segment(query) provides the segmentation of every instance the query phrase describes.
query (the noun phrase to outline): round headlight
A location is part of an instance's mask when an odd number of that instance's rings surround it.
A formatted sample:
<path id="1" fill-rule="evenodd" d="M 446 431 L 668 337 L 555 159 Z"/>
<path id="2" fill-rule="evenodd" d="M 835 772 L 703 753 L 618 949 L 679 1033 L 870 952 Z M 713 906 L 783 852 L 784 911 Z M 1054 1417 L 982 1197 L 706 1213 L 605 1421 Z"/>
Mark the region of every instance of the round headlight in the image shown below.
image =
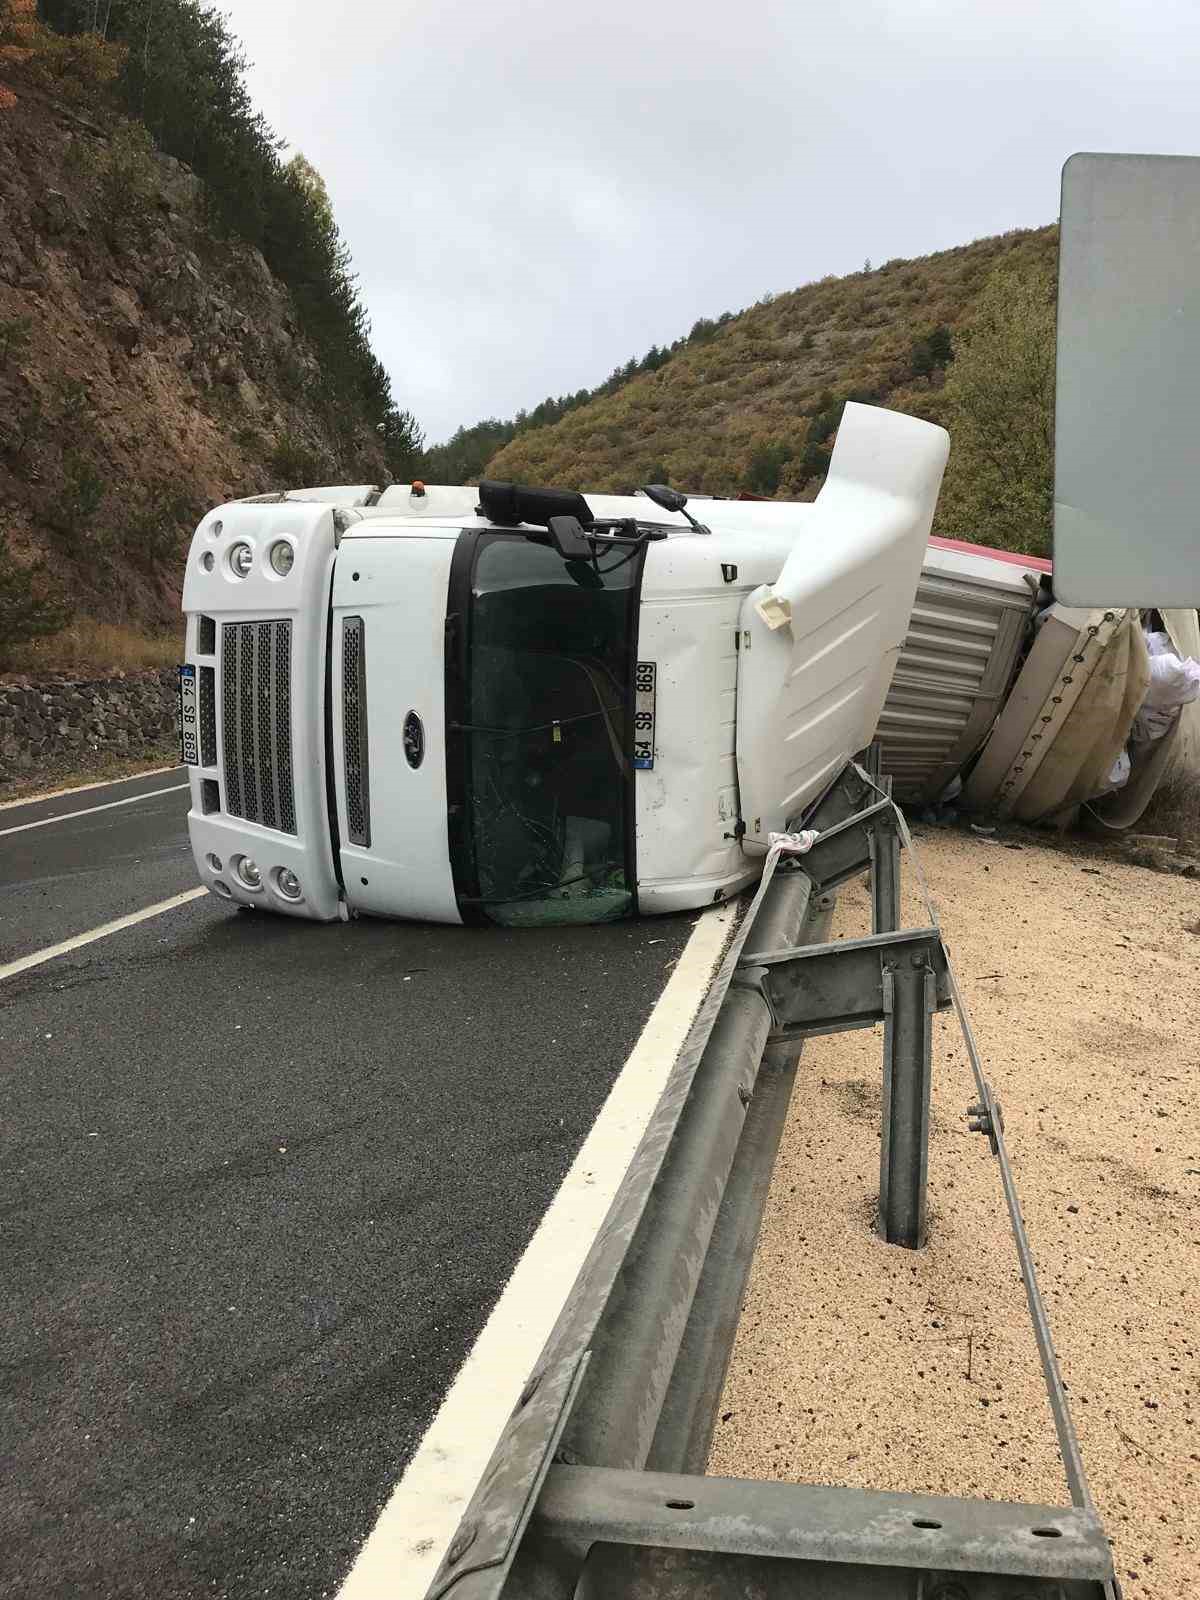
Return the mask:
<path id="1" fill-rule="evenodd" d="M 302 886 L 297 874 L 288 868 L 278 868 L 275 881 L 278 892 L 286 899 L 296 901 L 302 897 Z"/>
<path id="2" fill-rule="evenodd" d="M 244 578 L 251 572 L 253 564 L 253 549 L 248 543 L 238 542 L 231 547 L 228 554 L 228 560 L 231 571 L 239 578 Z"/>
<path id="3" fill-rule="evenodd" d="M 272 544 L 269 553 L 269 558 L 272 569 L 281 577 L 286 577 L 290 572 L 294 564 L 295 554 L 293 546 L 286 541 L 280 540 Z"/>
<path id="4" fill-rule="evenodd" d="M 252 891 L 260 890 L 262 886 L 262 871 L 250 857 L 240 857 L 235 864 L 235 871 L 239 880 L 244 887 Z"/>

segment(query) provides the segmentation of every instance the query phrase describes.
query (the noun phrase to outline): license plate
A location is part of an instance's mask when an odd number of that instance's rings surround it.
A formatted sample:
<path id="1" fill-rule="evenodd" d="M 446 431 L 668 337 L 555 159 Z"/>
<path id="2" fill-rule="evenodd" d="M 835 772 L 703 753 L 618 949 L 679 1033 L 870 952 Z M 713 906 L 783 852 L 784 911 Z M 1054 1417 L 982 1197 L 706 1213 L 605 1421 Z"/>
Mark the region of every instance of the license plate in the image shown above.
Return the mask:
<path id="1" fill-rule="evenodd" d="M 184 765 L 199 766 L 197 677 L 195 665 L 186 664 L 179 667 L 178 698 L 181 760 Z"/>
<path id="2" fill-rule="evenodd" d="M 655 662 L 637 662 L 635 673 L 635 688 L 633 765 L 635 769 L 648 770 L 653 768 L 656 710 L 656 680 L 657 668 Z"/>

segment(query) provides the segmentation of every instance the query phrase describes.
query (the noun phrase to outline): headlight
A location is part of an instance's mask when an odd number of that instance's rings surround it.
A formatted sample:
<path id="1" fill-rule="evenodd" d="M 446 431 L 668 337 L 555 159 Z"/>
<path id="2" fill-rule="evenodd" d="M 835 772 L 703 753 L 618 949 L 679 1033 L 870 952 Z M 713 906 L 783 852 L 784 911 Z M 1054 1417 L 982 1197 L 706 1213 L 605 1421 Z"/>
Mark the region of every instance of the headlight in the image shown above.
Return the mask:
<path id="1" fill-rule="evenodd" d="M 240 578 L 245 578 L 251 572 L 253 564 L 253 549 L 248 543 L 239 542 L 231 546 L 228 555 L 229 566 L 234 575 Z"/>
<path id="2" fill-rule="evenodd" d="M 288 868 L 278 868 L 275 877 L 275 886 L 282 897 L 291 901 L 299 901 L 302 896 L 302 886 L 297 874 Z"/>
<path id="3" fill-rule="evenodd" d="M 262 889 L 262 871 L 250 857 L 239 857 L 234 865 L 235 873 L 242 886 L 251 891 L 256 891 Z"/>
<path id="4" fill-rule="evenodd" d="M 285 540 L 279 540 L 272 544 L 269 553 L 270 565 L 278 576 L 285 577 L 290 573 L 294 564 L 295 554 L 293 546 Z"/>

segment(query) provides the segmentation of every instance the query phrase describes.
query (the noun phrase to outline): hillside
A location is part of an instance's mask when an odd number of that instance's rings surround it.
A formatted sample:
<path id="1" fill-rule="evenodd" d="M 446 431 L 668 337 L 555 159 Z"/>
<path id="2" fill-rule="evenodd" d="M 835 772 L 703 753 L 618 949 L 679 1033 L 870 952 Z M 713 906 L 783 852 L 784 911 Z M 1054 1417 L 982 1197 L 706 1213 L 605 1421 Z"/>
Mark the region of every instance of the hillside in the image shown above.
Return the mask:
<path id="1" fill-rule="evenodd" d="M 178 0 L 151 14 L 167 32 L 138 65 L 145 81 L 126 82 L 131 55 L 119 41 L 52 32 L 34 19 L 29 0 L 0 0 L 0 665 L 71 659 L 69 645 L 28 661 L 30 641 L 65 624 L 123 625 L 131 638 L 178 626 L 183 554 L 199 514 L 218 501 L 308 481 L 386 481 L 411 453 L 415 429 L 392 404 L 387 377 L 372 354 L 324 186 L 303 160 L 281 165 L 273 136 L 235 95 L 240 65 L 218 21 Z M 200 74 L 170 51 L 209 50 L 211 70 Z M 209 147 L 184 127 L 189 95 L 194 116 L 213 129 Z M 206 179 L 162 148 L 173 143 L 208 168 Z M 145 120 L 127 114 L 130 101 L 146 106 Z M 138 20 L 135 6 L 119 13 L 126 27 Z M 170 73 L 187 70 L 187 82 L 173 88 Z M 253 190 L 254 213 L 239 214 Z M 208 32 L 188 40 L 190 25 Z"/>
<path id="2" fill-rule="evenodd" d="M 839 279 L 831 277 L 764 300 L 736 316 L 705 324 L 645 369 L 579 405 L 570 397 L 565 415 L 547 427 L 520 420 L 514 437 L 487 461 L 488 476 L 602 491 L 627 491 L 647 481 L 664 480 L 689 490 L 728 496 L 742 491 L 809 499 L 820 487 L 844 400 L 853 398 L 894 407 L 950 426 L 959 458 L 948 477 L 942 528 L 987 515 L 986 497 L 953 477 L 969 460 L 962 395 L 946 383 L 970 335 L 985 315 L 997 340 L 1033 350 L 1037 370 L 1002 378 L 996 393 L 1020 380 L 1023 392 L 1006 394 L 1001 432 L 1049 427 L 1048 382 L 1052 385 L 1052 299 L 1058 229 L 1047 227 L 994 237 L 911 261 L 898 260 Z M 1036 286 L 1044 314 L 1027 327 L 1008 304 L 987 306 L 999 283 Z M 1040 527 L 1021 542 L 1018 530 L 1002 530 L 1003 542 L 1043 543 Z M 1044 500 L 1041 482 L 1030 492 Z"/>

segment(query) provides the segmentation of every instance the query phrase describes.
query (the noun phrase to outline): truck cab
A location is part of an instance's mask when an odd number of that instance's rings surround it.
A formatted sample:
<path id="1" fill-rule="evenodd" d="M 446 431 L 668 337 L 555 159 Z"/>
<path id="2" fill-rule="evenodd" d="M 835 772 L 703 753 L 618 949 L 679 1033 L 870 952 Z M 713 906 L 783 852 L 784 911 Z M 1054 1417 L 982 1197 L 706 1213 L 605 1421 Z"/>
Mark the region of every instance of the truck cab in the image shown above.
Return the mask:
<path id="1" fill-rule="evenodd" d="M 670 490 L 615 497 L 499 485 L 318 488 L 235 502 L 209 512 L 194 534 L 185 582 L 186 660 L 181 672 L 181 724 L 193 795 L 188 824 L 200 879 L 226 900 L 320 920 L 366 913 L 449 923 L 558 924 L 691 909 L 734 894 L 757 878 L 771 836 L 799 817 L 875 729 L 906 634 L 948 444 L 942 429 L 880 409 L 848 404 L 824 489 L 813 505 L 696 501 L 704 523 Z"/>

